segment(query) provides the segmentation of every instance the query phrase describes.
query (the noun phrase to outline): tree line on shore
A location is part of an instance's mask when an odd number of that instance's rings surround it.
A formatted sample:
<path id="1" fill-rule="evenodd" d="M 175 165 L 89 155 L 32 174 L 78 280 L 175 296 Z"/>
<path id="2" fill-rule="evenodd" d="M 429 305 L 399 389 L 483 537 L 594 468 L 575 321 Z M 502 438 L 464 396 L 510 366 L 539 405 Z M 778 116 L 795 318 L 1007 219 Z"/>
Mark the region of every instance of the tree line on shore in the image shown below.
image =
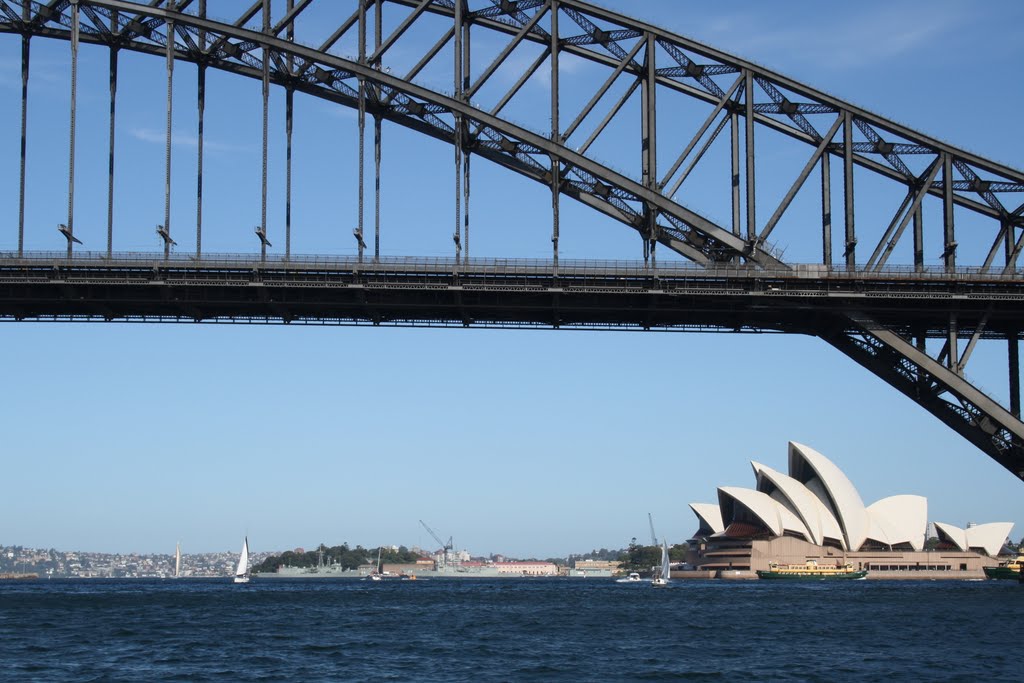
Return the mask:
<path id="1" fill-rule="evenodd" d="M 271 555 L 252 569 L 257 573 L 271 573 L 284 566 L 300 568 L 317 567 L 321 562 L 325 566 L 337 565 L 348 570 L 356 569 L 362 565 L 376 563 L 379 555 L 381 563 L 396 564 L 414 563 L 421 557 L 404 546 L 400 546 L 397 550 L 391 547 L 365 548 L 358 544 L 354 549 L 345 544 L 329 547 L 321 544 L 316 550 L 304 551 L 286 551 L 278 555 Z"/>
<path id="2" fill-rule="evenodd" d="M 336 565 L 347 570 L 353 570 L 363 565 L 376 563 L 379 554 L 381 564 L 412 564 L 422 557 L 401 545 L 397 550 L 391 547 L 363 548 L 360 544 L 351 549 L 347 543 L 335 546 L 320 545 L 316 550 L 304 551 L 289 551 L 268 557 L 253 568 L 254 573 L 273 573 L 280 567 L 311 568 L 322 564 L 326 566 Z M 661 547 L 639 545 L 634 537 L 626 548 L 610 550 L 604 548 L 587 553 L 570 555 L 566 558 L 549 558 L 545 560 L 560 566 L 571 565 L 578 561 L 593 560 L 618 561 L 623 571 L 645 573 L 650 571 L 652 567 L 660 565 Z M 683 562 L 688 546 L 684 543 L 670 547 L 670 561 Z"/>

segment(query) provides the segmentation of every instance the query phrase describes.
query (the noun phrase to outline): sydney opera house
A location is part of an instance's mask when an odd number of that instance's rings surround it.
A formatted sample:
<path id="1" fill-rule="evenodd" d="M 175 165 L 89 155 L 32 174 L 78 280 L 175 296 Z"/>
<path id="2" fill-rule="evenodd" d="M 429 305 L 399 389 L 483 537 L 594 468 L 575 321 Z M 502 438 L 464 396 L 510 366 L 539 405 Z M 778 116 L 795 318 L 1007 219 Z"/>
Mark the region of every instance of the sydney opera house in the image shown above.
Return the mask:
<path id="1" fill-rule="evenodd" d="M 937 540 L 925 549 L 928 520 L 927 499 L 916 495 L 894 495 L 865 506 L 855 486 L 835 464 L 809 446 L 789 442 L 788 475 L 757 462 L 751 462 L 756 479 L 756 488 L 718 487 L 718 503 L 690 503 L 700 523 L 690 545 L 699 549 L 693 559 L 699 569 L 741 572 L 767 569 L 770 562 L 801 563 L 814 559 L 823 564 L 847 563 L 872 572 L 963 572 L 980 574 L 983 566 L 993 565 L 1011 530 L 1013 523 L 992 523 L 959 528 L 949 524 L 935 522 Z"/>

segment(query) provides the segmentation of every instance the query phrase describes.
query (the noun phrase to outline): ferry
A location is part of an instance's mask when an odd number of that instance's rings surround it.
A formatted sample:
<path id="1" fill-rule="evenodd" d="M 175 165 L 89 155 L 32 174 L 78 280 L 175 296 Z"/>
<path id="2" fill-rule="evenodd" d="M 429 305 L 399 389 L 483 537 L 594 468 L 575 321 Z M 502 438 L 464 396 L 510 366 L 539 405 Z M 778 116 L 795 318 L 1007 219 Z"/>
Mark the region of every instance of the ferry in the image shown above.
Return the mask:
<path id="1" fill-rule="evenodd" d="M 1015 559 L 1009 560 L 1002 562 L 997 566 L 991 567 L 984 567 L 984 572 L 987 578 L 994 579 L 1002 579 L 1019 580 L 1022 575 L 1022 568 L 1024 568 L 1024 555 L 1020 555 Z"/>
<path id="2" fill-rule="evenodd" d="M 820 565 L 814 560 L 809 560 L 802 564 L 792 564 L 782 565 L 775 563 L 771 563 L 768 570 L 758 570 L 757 574 L 760 579 L 825 579 L 829 580 L 838 579 L 860 579 L 866 577 L 868 570 L 855 570 L 851 564 L 839 565 Z"/>

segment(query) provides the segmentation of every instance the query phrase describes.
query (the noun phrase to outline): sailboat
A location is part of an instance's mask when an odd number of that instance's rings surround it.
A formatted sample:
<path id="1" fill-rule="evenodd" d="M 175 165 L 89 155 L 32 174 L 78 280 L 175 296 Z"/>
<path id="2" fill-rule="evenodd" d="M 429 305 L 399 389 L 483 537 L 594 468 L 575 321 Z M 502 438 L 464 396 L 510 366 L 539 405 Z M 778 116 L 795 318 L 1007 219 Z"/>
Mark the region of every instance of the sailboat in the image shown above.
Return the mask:
<path id="1" fill-rule="evenodd" d="M 178 542 L 176 546 L 174 575 L 174 578 L 180 578 L 181 562 L 181 557 L 180 542 Z"/>
<path id="2" fill-rule="evenodd" d="M 370 575 L 369 578 L 374 581 L 379 581 L 383 580 L 383 576 L 381 570 L 381 555 L 382 547 L 378 547 L 378 556 L 376 566 L 374 570 Z"/>
<path id="3" fill-rule="evenodd" d="M 382 546 L 378 548 L 378 554 L 377 563 L 373 572 L 371 572 L 367 578 L 372 581 L 382 581 L 405 580 L 416 577 L 411 577 L 404 574 L 393 573 L 382 570 Z"/>
<path id="4" fill-rule="evenodd" d="M 663 540 L 662 547 L 662 551 L 661 566 L 652 581 L 652 585 L 656 587 L 664 587 L 668 585 L 670 580 L 670 568 L 669 553 L 667 544 L 667 540 Z"/>
<path id="5" fill-rule="evenodd" d="M 234 583 L 247 583 L 250 581 L 249 570 L 249 553 L 247 537 L 245 537 L 238 564 L 235 572 Z"/>
<path id="6" fill-rule="evenodd" d="M 406 577 L 401 574 L 393 574 L 389 571 L 382 571 L 382 566 L 381 562 L 382 556 L 382 547 L 378 547 L 378 554 L 377 563 L 374 571 L 369 575 L 369 579 L 373 581 L 398 580 Z"/>

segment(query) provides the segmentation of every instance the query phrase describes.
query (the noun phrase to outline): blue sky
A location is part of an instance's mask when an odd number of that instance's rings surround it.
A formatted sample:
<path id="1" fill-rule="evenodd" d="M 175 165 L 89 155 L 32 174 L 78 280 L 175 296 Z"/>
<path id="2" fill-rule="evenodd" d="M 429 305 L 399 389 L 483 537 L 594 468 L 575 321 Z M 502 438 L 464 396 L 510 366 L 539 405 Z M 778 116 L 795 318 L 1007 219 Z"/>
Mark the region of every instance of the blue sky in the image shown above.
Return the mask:
<path id="1" fill-rule="evenodd" d="M 418 519 L 475 553 L 547 556 L 618 546 L 647 537 L 646 512 L 653 512 L 659 533 L 681 541 L 697 527 L 688 502 L 714 501 L 718 485 L 753 486 L 750 459 L 784 470 L 787 440 L 806 442 L 846 470 L 867 503 L 901 492 L 928 496 L 930 519 L 953 523 L 1015 521 L 1014 539 L 1024 535 L 1021 483 L 915 404 L 817 339 L 776 335 L 717 335 L 235 326 L 2 324 L 4 467 L 0 500 L 0 543 L 112 551 L 169 552 L 179 538 L 186 551 L 234 549 L 245 532 L 255 551 L 334 543 L 433 545 Z M 1013 68 L 1024 56 L 1017 34 L 1024 10 L 1017 2 L 967 3 L 862 2 L 854 13 L 840 4 L 735 2 L 720 6 L 671 0 L 636 2 L 601 3 L 729 51 L 942 139 L 1019 168 L 1024 154 Z M 251 232 L 259 214 L 259 86 L 210 74 L 204 250 L 229 252 L 256 248 Z M 321 102 L 300 99 L 297 110 L 294 252 L 352 253 L 354 116 Z M 163 218 L 163 64 L 157 59 L 125 56 L 119 102 L 118 249 L 157 250 L 153 225 Z M 451 251 L 451 149 L 389 127 L 385 132 L 385 255 L 448 255 Z M 67 134 L 43 135 L 42 130 L 66 130 L 67 44 L 33 42 L 29 249 L 61 248 L 54 226 L 64 212 Z M 549 201 L 545 191 L 478 162 L 474 166 L 474 254 L 546 257 Z M 106 51 L 83 49 L 76 228 L 91 249 L 105 246 Z M 0 35 L 1 137 L 1 250 L 15 247 L 19 42 Z M 184 246 L 194 225 L 194 69 L 176 68 L 174 231 Z M 637 258 L 637 240 L 566 200 L 563 221 L 565 257 Z M 1005 345 L 982 345 L 968 370 L 980 385 L 1001 397 Z M 271 240 L 281 249 L 281 195 L 271 196 Z M 282 180 L 282 134 L 272 147 L 271 179 Z M 275 93 L 272 123 L 281 132 L 281 93 Z"/>

